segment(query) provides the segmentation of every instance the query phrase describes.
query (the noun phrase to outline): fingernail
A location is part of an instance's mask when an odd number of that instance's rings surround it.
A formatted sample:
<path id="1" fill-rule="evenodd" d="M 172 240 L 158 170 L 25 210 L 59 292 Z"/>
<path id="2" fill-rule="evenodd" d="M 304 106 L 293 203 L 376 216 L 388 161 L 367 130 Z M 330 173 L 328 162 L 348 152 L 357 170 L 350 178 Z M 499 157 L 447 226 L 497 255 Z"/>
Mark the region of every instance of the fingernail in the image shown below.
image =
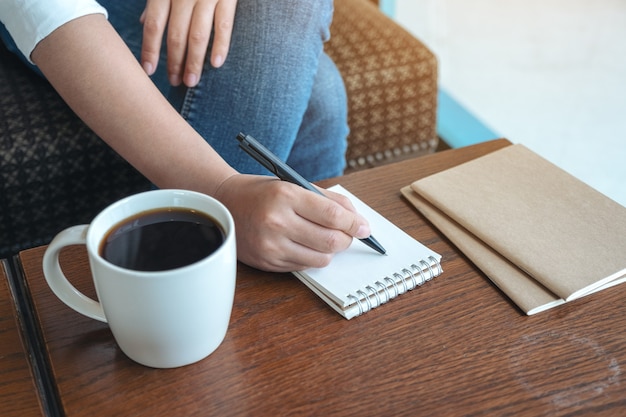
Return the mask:
<path id="1" fill-rule="evenodd" d="M 224 58 L 220 55 L 216 55 L 213 59 L 213 66 L 216 68 L 220 67 L 223 63 L 224 62 Z"/>
<path id="2" fill-rule="evenodd" d="M 369 237 L 371 235 L 371 231 L 369 227 L 365 225 L 361 225 L 358 229 L 356 235 L 357 238 L 361 239 Z"/>
<path id="3" fill-rule="evenodd" d="M 193 74 L 187 74 L 185 78 L 185 85 L 188 87 L 195 87 L 197 83 L 198 79 L 197 75 L 192 73 Z"/>
<path id="4" fill-rule="evenodd" d="M 153 74 L 154 70 L 153 66 L 149 61 L 148 63 L 147 61 L 143 63 L 143 68 L 147 75 L 151 76 Z"/>
<path id="5" fill-rule="evenodd" d="M 169 76 L 169 81 L 172 86 L 176 86 L 180 85 L 181 81 L 180 76 L 177 74 L 172 74 L 170 75 Z"/>

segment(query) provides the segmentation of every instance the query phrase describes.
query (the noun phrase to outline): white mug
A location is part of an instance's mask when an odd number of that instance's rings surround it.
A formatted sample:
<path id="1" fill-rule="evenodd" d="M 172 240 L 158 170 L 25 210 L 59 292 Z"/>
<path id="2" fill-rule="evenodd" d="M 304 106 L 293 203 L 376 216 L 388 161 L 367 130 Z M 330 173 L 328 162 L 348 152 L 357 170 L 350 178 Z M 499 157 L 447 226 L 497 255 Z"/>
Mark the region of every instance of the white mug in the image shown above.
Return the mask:
<path id="1" fill-rule="evenodd" d="M 127 197 L 107 207 L 88 225 L 73 226 L 60 232 L 49 245 L 43 259 L 43 271 L 48 284 L 57 297 L 74 310 L 94 319 L 107 322 L 119 347 L 129 357 L 140 364 L 157 368 L 172 368 L 194 363 L 208 356 L 220 345 L 226 335 L 234 298 L 236 275 L 236 243 L 233 217 L 225 206 L 211 197 L 197 192 L 178 190 L 154 190 Z M 223 243 L 213 253 L 193 263 L 172 269 L 146 272 L 118 266 L 104 259 L 99 250 L 108 233 L 122 222 L 139 214 L 161 208 L 181 208 L 193 210 L 209 216 L 218 223 L 224 233 Z M 59 254 L 63 247 L 76 244 L 86 245 L 98 302 L 84 295 L 67 280 L 59 265 Z"/>

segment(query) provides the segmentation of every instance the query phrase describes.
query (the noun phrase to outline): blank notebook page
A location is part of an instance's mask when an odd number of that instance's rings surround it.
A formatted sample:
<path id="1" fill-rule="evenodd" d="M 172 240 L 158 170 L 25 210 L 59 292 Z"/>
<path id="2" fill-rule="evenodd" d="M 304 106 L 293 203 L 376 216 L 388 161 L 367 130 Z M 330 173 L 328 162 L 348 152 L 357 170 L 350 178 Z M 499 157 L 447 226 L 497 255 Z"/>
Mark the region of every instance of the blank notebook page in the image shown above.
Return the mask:
<path id="1" fill-rule="evenodd" d="M 328 189 L 344 195 L 350 199 L 358 212 L 368 220 L 373 235 L 387 251 L 385 256 L 380 254 L 355 238 L 350 247 L 336 255 L 326 268 L 313 268 L 295 273 L 301 280 L 307 280 L 342 308 L 357 303 L 355 297 L 359 298 L 365 306 L 367 297 L 373 305 L 368 310 L 380 304 L 421 284 L 442 272 L 440 265 L 441 256 L 410 236 L 356 197 L 338 184 Z M 378 290 L 378 297 L 373 293 L 372 288 Z M 381 285 L 385 286 L 386 290 Z"/>

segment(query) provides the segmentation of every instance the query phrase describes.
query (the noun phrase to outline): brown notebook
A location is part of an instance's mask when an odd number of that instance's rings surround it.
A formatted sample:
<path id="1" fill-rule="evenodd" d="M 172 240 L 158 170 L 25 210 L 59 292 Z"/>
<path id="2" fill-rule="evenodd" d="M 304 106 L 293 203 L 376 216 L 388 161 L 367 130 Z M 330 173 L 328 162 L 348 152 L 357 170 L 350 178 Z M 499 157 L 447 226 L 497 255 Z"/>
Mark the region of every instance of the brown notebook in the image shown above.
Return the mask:
<path id="1" fill-rule="evenodd" d="M 530 315 L 608 287 L 626 281 L 626 208 L 610 199 L 541 157 L 522 145 L 513 145 L 450 169 L 417 181 L 402 190 L 403 194 L 462 251 L 506 294 L 525 312 Z"/>

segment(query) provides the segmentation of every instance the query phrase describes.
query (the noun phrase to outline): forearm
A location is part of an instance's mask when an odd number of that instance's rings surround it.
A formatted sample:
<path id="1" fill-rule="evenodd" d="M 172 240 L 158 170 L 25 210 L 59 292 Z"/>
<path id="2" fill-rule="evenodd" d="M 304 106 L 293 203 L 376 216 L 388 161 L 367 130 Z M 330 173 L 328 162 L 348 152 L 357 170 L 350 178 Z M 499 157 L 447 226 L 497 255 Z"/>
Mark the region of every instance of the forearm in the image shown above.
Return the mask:
<path id="1" fill-rule="evenodd" d="M 39 43 L 31 57 L 68 104 L 97 134 L 122 156 L 159 187 L 174 187 L 198 190 L 213 195 L 221 183 L 235 172 L 188 124 L 170 105 L 152 83 L 118 35 L 102 15 L 88 15 L 65 24 Z"/>

